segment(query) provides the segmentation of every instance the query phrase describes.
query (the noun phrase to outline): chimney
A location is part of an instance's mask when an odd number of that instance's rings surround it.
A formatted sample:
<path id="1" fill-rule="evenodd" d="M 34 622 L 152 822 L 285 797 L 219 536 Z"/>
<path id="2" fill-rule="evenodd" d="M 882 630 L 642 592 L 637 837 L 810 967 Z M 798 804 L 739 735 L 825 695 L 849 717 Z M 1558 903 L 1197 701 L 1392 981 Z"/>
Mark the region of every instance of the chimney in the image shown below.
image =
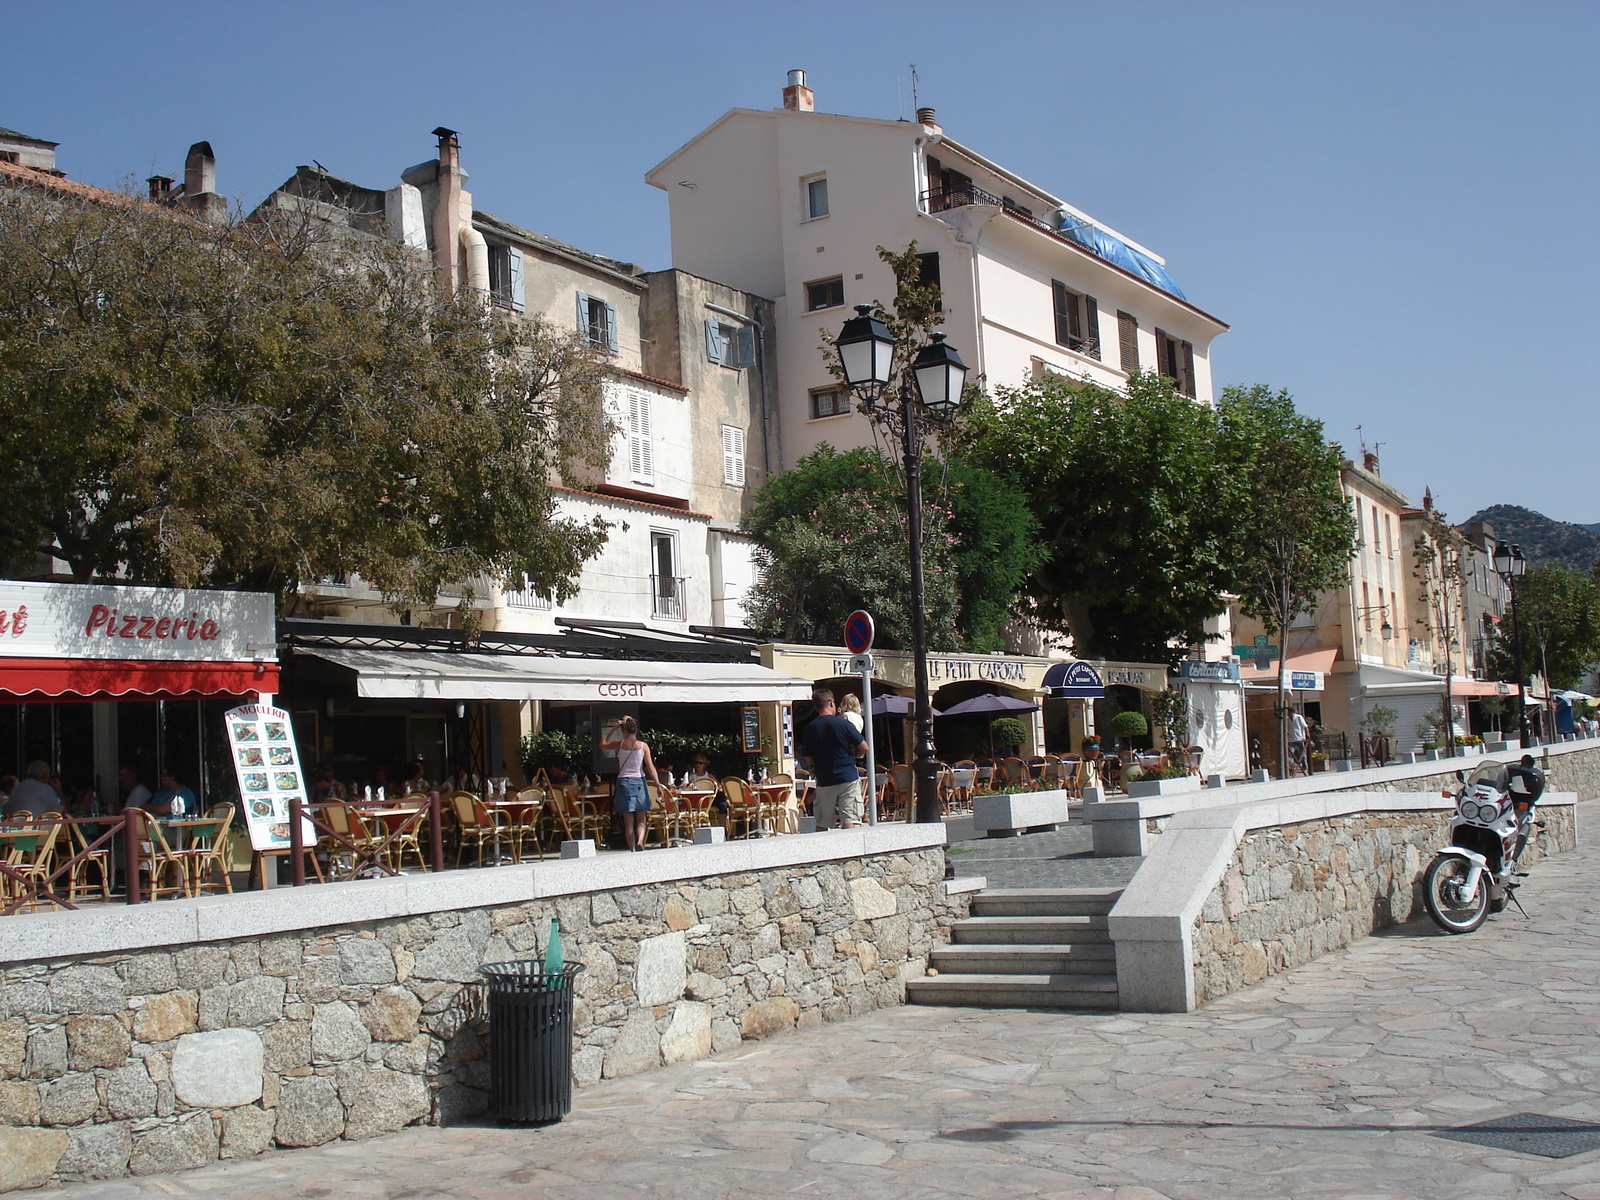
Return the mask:
<path id="1" fill-rule="evenodd" d="M 1422 506 L 1425 512 L 1432 512 L 1434 504 L 1431 492 L 1431 487 L 1425 487 Z"/>
<path id="2" fill-rule="evenodd" d="M 216 161 L 209 142 L 202 141 L 191 146 L 186 157 L 184 181 L 184 195 L 188 197 L 215 192 L 216 174 Z"/>
<path id="3" fill-rule="evenodd" d="M 805 112 L 814 112 L 814 92 L 806 85 L 806 73 L 802 68 L 788 71 L 788 83 L 782 92 L 783 108 L 790 111 Z"/>
<path id="4" fill-rule="evenodd" d="M 464 257 L 461 247 L 461 229 L 471 225 L 471 198 L 464 188 L 466 173 L 460 168 L 460 144 L 457 132 L 440 126 L 433 131 L 438 140 L 437 192 L 432 215 L 434 264 L 439 275 L 452 292 L 465 283 L 460 274 Z"/>
<path id="5" fill-rule="evenodd" d="M 151 202 L 162 203 L 170 199 L 174 181 L 171 177 L 157 175 L 147 178 L 148 195 Z"/>
<path id="6" fill-rule="evenodd" d="M 926 127 L 933 133 L 942 133 L 942 128 L 936 121 L 936 109 L 927 106 L 916 109 L 916 118 L 918 123 Z"/>
<path id="7" fill-rule="evenodd" d="M 1365 451 L 1363 454 L 1363 466 L 1365 470 L 1374 475 L 1380 475 L 1378 455 L 1373 451 Z"/>

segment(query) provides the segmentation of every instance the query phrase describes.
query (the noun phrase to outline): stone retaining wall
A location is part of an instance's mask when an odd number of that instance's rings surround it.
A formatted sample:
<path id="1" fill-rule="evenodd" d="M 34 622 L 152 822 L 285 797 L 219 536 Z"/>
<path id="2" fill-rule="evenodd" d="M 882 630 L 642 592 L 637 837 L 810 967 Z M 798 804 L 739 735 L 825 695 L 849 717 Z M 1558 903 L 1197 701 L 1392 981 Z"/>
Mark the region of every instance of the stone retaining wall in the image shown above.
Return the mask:
<path id="1" fill-rule="evenodd" d="M 1196 1002 L 1201 1004 L 1350 944 L 1380 928 L 1424 914 L 1419 885 L 1421 874 L 1445 840 L 1449 811 L 1361 813 L 1248 832 L 1238 845 L 1232 861 L 1193 924 L 1192 957 Z M 1567 805 L 1540 809 L 1546 827 L 1525 856 L 1524 862 L 1575 848 L 1574 807 Z"/>
<path id="2" fill-rule="evenodd" d="M 891 853 L 696 878 L 198 944 L 7 965 L 0 990 L 0 1190 L 65 1181 L 173 1171 L 283 1147 L 368 1137 L 412 1123 L 438 1123 L 484 1111 L 487 1081 L 485 1010 L 478 968 L 488 962 L 532 957 L 541 952 L 551 916 L 559 917 L 568 960 L 586 964 L 576 983 L 574 1077 L 578 1086 L 711 1054 L 757 1038 L 903 1002 L 905 980 L 923 973 L 928 952 L 966 910 L 967 895 L 945 895 L 943 848 L 924 846 Z"/>

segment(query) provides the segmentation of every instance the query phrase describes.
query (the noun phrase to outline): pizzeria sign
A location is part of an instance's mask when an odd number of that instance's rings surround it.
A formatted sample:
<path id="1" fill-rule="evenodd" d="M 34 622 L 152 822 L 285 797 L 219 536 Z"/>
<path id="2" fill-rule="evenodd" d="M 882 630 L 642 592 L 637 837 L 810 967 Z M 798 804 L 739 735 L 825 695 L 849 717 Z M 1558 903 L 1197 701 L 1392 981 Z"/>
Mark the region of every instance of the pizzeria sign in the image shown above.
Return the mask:
<path id="1" fill-rule="evenodd" d="M 72 584 L 0 580 L 0 657 L 47 659 L 82 659 L 217 662 L 276 661 L 275 598 L 265 593 Z"/>

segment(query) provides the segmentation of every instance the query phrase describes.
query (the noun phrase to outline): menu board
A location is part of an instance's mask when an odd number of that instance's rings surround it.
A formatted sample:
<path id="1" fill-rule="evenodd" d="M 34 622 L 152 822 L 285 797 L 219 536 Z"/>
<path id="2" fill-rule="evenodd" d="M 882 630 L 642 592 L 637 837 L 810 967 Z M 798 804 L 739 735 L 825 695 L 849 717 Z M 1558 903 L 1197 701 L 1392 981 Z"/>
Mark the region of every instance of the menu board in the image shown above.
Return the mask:
<path id="1" fill-rule="evenodd" d="M 223 715 L 252 847 L 256 850 L 280 850 L 290 847 L 289 804 L 296 797 L 304 804 L 308 799 L 306 782 L 293 733 L 291 713 L 269 705 L 259 704 L 236 707 Z M 314 846 L 317 837 L 308 818 L 302 818 L 303 843 Z"/>

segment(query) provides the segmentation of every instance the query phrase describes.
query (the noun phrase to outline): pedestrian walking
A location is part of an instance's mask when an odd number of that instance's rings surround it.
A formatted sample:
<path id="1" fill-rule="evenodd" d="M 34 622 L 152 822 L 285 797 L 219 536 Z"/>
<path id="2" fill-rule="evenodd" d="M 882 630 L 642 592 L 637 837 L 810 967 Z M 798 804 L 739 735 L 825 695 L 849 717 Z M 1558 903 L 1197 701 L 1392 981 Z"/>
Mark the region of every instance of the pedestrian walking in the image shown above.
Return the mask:
<path id="1" fill-rule="evenodd" d="M 813 692 L 812 702 L 817 714 L 801 733 L 801 751 L 816 780 L 813 810 L 819 831 L 832 827 L 852 828 L 860 823 L 862 812 L 861 778 L 855 760 L 866 753 L 866 744 L 857 728 L 838 714 L 833 693 L 825 688 Z"/>

